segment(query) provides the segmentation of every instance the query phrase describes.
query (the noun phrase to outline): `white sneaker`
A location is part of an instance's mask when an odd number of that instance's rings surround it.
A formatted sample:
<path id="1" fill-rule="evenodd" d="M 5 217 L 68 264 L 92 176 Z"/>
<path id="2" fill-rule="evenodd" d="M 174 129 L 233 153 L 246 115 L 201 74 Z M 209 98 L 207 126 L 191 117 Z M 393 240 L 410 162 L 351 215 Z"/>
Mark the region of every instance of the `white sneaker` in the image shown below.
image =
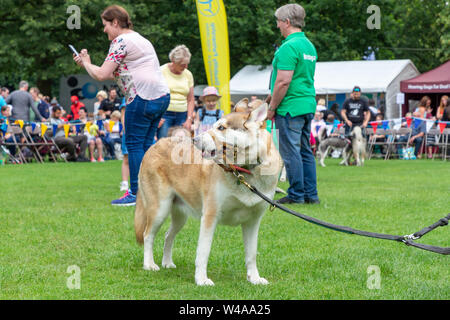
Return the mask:
<path id="1" fill-rule="evenodd" d="M 128 190 L 128 182 L 126 181 L 122 181 L 120 184 L 120 191 L 124 191 L 124 192 Z"/>

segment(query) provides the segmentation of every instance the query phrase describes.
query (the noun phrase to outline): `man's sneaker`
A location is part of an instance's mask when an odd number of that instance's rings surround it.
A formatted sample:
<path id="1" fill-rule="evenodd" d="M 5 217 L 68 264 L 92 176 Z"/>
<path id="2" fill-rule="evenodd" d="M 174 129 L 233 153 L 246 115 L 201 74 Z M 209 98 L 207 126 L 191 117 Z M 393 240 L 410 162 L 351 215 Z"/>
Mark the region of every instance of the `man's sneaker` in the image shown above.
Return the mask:
<path id="1" fill-rule="evenodd" d="M 98 162 L 105 162 L 105 160 L 103 158 L 99 157 L 98 160 Z"/>
<path id="2" fill-rule="evenodd" d="M 92 159 L 89 161 L 93 162 L 97 162 L 98 161 L 94 158 L 90 158 Z"/>
<path id="3" fill-rule="evenodd" d="M 120 184 L 120 191 L 127 191 L 129 187 L 128 185 L 128 181 L 122 181 Z"/>
<path id="4" fill-rule="evenodd" d="M 295 201 L 291 199 L 286 196 L 287 197 L 284 197 L 275 201 L 278 204 L 303 204 L 306 202 L 302 201 Z"/>
<path id="5" fill-rule="evenodd" d="M 136 203 L 136 196 L 127 191 L 122 197 L 116 200 L 111 201 L 111 205 L 118 206 L 134 206 Z"/>

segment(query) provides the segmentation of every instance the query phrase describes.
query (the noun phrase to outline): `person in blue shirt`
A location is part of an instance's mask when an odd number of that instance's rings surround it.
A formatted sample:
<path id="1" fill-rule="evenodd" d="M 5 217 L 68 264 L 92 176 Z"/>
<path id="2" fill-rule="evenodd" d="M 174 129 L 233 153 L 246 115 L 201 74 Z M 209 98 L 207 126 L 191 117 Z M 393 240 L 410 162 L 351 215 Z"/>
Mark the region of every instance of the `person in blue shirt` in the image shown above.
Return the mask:
<path id="1" fill-rule="evenodd" d="M 6 102 L 5 100 L 6 98 L 9 94 L 9 89 L 5 87 L 2 87 L 0 90 L 0 108 L 8 104 Z"/>
<path id="2" fill-rule="evenodd" d="M 204 105 L 203 107 L 199 109 L 196 115 L 196 127 L 195 134 L 198 135 L 211 129 L 215 122 L 216 122 L 223 116 L 224 112 L 221 110 L 217 109 L 217 102 L 221 97 L 215 87 L 210 86 L 204 89 L 203 94 L 200 98 L 203 101 Z"/>

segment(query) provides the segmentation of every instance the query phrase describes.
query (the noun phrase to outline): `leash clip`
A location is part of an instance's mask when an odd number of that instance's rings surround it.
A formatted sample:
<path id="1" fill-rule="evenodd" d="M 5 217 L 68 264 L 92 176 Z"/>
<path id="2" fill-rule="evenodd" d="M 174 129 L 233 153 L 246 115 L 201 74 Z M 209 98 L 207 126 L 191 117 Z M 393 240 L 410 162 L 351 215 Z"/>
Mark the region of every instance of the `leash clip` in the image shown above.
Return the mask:
<path id="1" fill-rule="evenodd" d="M 407 235 L 403 236 L 404 240 L 403 238 L 403 242 L 405 242 L 409 240 L 413 241 L 416 240 L 420 239 L 421 238 L 413 235 L 415 234 L 409 234 L 411 235 Z"/>

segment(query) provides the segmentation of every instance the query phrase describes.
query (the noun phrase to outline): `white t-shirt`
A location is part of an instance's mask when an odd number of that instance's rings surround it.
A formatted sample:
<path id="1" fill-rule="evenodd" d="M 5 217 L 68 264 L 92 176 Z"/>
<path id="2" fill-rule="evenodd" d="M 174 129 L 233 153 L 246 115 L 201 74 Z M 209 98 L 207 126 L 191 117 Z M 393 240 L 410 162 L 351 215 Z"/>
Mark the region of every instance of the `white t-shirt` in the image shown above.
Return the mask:
<path id="1" fill-rule="evenodd" d="M 151 42 L 146 39 L 136 32 L 125 33 L 115 38 L 111 43 L 109 51 L 105 61 L 113 61 L 119 65 L 114 74 L 119 87 L 126 98 L 126 104 L 130 104 L 137 95 L 146 100 L 153 100 L 168 94 L 170 91 L 160 70 L 160 66 L 158 58 Z"/>

